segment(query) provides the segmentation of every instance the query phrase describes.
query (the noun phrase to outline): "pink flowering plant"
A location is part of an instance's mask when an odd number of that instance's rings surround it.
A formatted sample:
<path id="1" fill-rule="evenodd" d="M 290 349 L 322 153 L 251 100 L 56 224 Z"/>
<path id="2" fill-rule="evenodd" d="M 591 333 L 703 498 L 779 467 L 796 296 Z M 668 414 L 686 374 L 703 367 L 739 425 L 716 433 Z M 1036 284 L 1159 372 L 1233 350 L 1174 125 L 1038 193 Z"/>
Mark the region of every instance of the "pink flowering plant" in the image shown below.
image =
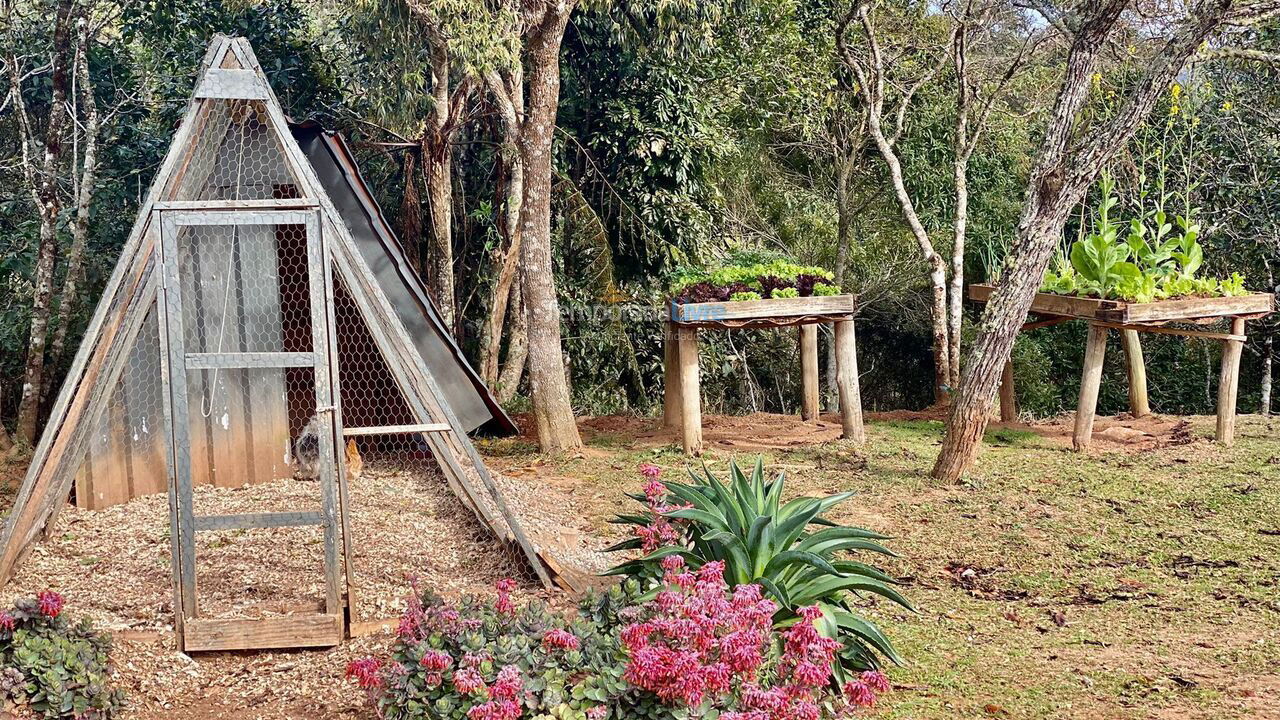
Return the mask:
<path id="1" fill-rule="evenodd" d="M 634 691 L 625 683 L 623 657 L 615 629 L 621 611 L 632 602 L 620 587 L 588 598 L 573 621 L 534 602 L 520 607 L 513 601 L 514 582 L 502 581 L 493 599 L 465 598 L 454 604 L 429 591 L 419 594 L 416 588 L 402 617 L 389 658 L 361 658 L 348 665 L 347 677 L 367 694 L 383 719 L 430 718 L 444 720 L 507 720 L 547 718 L 570 720 L 603 720 L 621 696 Z M 633 583 L 631 598 L 638 594 Z"/>
<path id="2" fill-rule="evenodd" d="M 764 596 L 760 584 L 740 584 L 730 593 L 724 579 L 724 562 L 710 561 L 691 571 L 677 554 L 663 558 L 664 580 L 658 595 L 639 608 L 639 616 L 620 630 L 621 641 L 628 655 L 625 679 L 633 686 L 656 696 L 662 704 L 689 716 L 716 717 L 729 720 L 814 720 L 845 717 L 860 708 L 874 704 L 878 695 L 888 689 L 888 681 L 880 671 L 868 670 L 846 683 L 842 693 L 832 684 L 832 671 L 840 642 L 819 632 L 816 625 L 825 615 L 817 605 L 799 608 L 795 620 L 782 630 L 775 629 L 773 619 L 779 605 Z"/>
<path id="3" fill-rule="evenodd" d="M 855 553 L 894 555 L 880 542 L 888 537 L 862 528 L 840 525 L 825 517 L 826 511 L 854 496 L 849 491 L 820 498 L 797 498 L 783 504 L 784 474 L 767 481 L 762 462 L 758 460 L 749 476 L 731 461 L 729 483 L 722 482 L 706 469 L 689 484 L 665 481 L 646 468 L 643 495 L 631 495 L 646 507 L 643 512 L 618 516 L 613 522 L 634 525 L 635 535 L 609 549 L 613 551 L 640 551 L 643 555 L 612 568 L 608 574 L 631 576 L 650 588 L 648 597 L 662 597 L 670 577 L 665 565 L 678 561 L 692 573 L 712 563 L 731 589 L 756 584 L 776 607 L 771 619 L 776 628 L 787 628 L 805 618 L 800 612 L 818 613 L 811 622 L 823 636 L 838 643 L 832 656 L 831 679 L 839 686 L 861 682 L 862 672 L 878 670 L 885 661 L 902 662 L 888 638 L 875 624 L 857 613 L 858 603 L 880 598 L 907 610 L 913 610 L 892 576 L 857 557 Z"/>
<path id="4" fill-rule="evenodd" d="M 73 623 L 64 610 L 64 597 L 53 590 L 43 590 L 35 598 L 19 598 L 10 608 L 0 611 L 0 716 L 32 717 L 49 719 L 72 717 L 88 720 L 103 720 L 119 716 L 124 702 L 123 692 L 112 688 L 112 671 L 109 655 L 111 644 L 110 635 L 96 632 L 87 618 Z"/>

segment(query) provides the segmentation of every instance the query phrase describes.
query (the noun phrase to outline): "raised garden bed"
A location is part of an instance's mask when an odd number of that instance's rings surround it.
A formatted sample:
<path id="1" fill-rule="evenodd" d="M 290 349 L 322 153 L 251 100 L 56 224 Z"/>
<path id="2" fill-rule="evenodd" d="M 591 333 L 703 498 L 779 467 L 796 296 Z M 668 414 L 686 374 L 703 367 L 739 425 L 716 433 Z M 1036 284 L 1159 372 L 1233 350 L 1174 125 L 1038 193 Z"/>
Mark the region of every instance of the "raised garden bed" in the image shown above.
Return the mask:
<path id="1" fill-rule="evenodd" d="M 1113 323 L 1152 323 L 1201 320 L 1217 318 L 1265 315 L 1274 311 L 1274 295 L 1261 293 L 1230 297 L 1191 297 L 1140 303 L 1090 297 L 1037 293 L 1030 309 L 1034 313 L 1069 317 Z M 994 286 L 983 284 L 972 284 L 969 290 L 970 299 L 985 303 L 994 291 Z"/>
<path id="2" fill-rule="evenodd" d="M 761 326 L 785 326 L 852 318 L 857 308 L 856 295 L 845 295 L 780 298 L 740 301 L 688 303 L 680 304 L 673 301 L 669 303 L 668 319 L 675 324 L 705 327 L 718 326 L 726 327 L 733 326 L 746 327 L 757 321 Z"/>

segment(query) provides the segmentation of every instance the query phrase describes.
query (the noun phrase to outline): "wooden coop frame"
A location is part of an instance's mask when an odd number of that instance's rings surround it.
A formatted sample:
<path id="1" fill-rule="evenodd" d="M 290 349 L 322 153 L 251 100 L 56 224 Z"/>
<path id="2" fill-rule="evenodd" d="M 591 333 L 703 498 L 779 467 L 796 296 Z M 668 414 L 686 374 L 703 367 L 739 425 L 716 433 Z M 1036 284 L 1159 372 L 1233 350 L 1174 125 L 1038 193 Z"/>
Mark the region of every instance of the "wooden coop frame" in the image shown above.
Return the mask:
<path id="1" fill-rule="evenodd" d="M 856 296 L 838 295 L 754 300 L 749 301 L 670 304 L 664 333 L 664 427 L 681 429 L 683 451 L 688 455 L 700 455 L 703 450 L 698 335 L 699 330 L 724 330 L 797 328 L 802 373 L 801 394 L 801 417 L 804 422 L 818 419 L 820 405 L 817 325 L 828 323 L 833 325 L 837 385 L 843 437 L 861 443 L 865 440 L 857 363 L 854 320 L 857 310 Z"/>
<path id="2" fill-rule="evenodd" d="M 1262 318 L 1274 311 L 1274 295 L 1258 293 L 1235 297 L 1191 298 L 1139 303 L 1043 293 L 1037 293 L 1029 312 L 1040 317 L 1023 324 L 1020 333 L 1077 319 L 1088 321 L 1089 327 L 1073 434 L 1073 447 L 1078 451 L 1086 449 L 1091 442 L 1108 332 L 1119 330 L 1126 358 L 1131 413 L 1137 418 L 1150 414 L 1146 370 L 1139 333 L 1168 334 L 1222 341 L 1222 354 L 1217 403 L 1216 440 L 1226 446 L 1233 445 L 1234 438 L 1240 362 L 1245 341 L 1246 320 Z M 1013 364 L 1011 357 L 1004 367 L 999 391 L 1001 420 L 1010 422 L 1017 417 Z M 990 284 L 972 284 L 969 290 L 970 300 L 986 303 L 996 288 Z M 1167 326 L 1171 323 L 1206 325 L 1226 320 L 1231 326 L 1227 333 Z"/>
<path id="3" fill-rule="evenodd" d="M 0 583 L 7 582 L 33 543 L 49 535 L 80 473 L 104 418 L 110 420 L 121 378 L 144 333 L 153 333 L 159 367 L 156 405 L 163 406 L 153 459 L 167 475 L 175 637 L 183 651 L 322 646 L 338 644 L 349 633 L 359 590 L 348 513 L 348 478 L 341 440 L 364 435 L 420 437 L 455 495 L 494 536 L 518 549 L 546 588 L 554 581 L 572 588 L 576 572 L 533 545 L 503 497 L 437 379 L 300 146 L 246 39 L 215 36 L 202 64 L 196 89 L 95 311 L 5 523 L 0 552 Z M 320 507 L 230 515 L 196 515 L 193 511 L 187 379 L 206 371 L 306 369 L 311 412 L 317 423 Z M 195 535 L 210 530 L 278 528 L 319 525 L 323 530 L 324 603 L 322 611 L 250 619 L 203 616 L 195 599 Z M 193 256 L 204 239 L 194 229 L 227 229 L 235 248 L 222 251 L 261 287 L 275 288 L 275 317 L 285 314 L 284 279 L 280 256 L 245 259 L 243 239 L 252 227 L 279 246 L 281 227 L 303 238 L 297 295 L 308 311 L 296 310 L 297 325 L 309 331 L 303 351 L 290 349 L 278 326 L 272 351 L 223 351 L 185 347 L 184 321 L 193 315 L 183 295 L 230 279 L 194 278 L 178 266 L 183 242 Z M 334 313 L 335 293 L 340 287 L 350 298 L 414 423 L 345 428 Z M 287 194 L 249 199 L 209 197 L 218 162 L 198 153 L 223 152 L 231 123 L 252 124 L 269 153 L 257 158 L 260 169 L 269 156 L 290 179 Z M 240 159 L 246 158 L 244 132 L 240 131 Z"/>

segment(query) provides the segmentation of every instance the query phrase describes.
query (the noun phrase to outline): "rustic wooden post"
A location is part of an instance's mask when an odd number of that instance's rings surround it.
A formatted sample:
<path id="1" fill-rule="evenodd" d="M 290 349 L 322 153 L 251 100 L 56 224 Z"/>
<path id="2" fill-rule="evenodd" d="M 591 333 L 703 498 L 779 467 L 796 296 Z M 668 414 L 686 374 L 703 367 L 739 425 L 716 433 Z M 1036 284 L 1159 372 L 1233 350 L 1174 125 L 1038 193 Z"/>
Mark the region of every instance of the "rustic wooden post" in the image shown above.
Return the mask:
<path id="1" fill-rule="evenodd" d="M 1014 376 L 1012 358 L 1009 359 L 1003 367 L 999 389 L 1000 409 L 1000 420 L 1006 422 L 1011 422 L 1017 420 L 1017 413 Z"/>
<path id="2" fill-rule="evenodd" d="M 1217 413 L 1216 438 L 1219 442 L 1228 447 L 1233 444 L 1238 390 L 1238 376 L 1244 340 L 1229 339 L 1224 341 L 1218 394 Z M 1231 319 L 1231 335 L 1243 336 L 1245 331 L 1245 318 L 1235 317 Z"/>
<path id="3" fill-rule="evenodd" d="M 1129 401 L 1131 414 L 1136 418 L 1140 418 L 1150 414 L 1144 358 L 1139 335 L 1137 330 L 1127 329 L 1121 329 L 1121 336 L 1122 346 L 1126 355 L 1128 372 L 1129 388 Z"/>
<path id="4" fill-rule="evenodd" d="M 663 427 L 670 428 L 679 427 L 682 409 L 681 405 L 679 348 L 677 336 L 677 327 L 674 323 L 667 321 L 664 325 L 664 382 Z"/>
<path id="5" fill-rule="evenodd" d="M 1085 450 L 1090 442 L 1103 366 L 1107 336 L 1107 328 L 1090 322 L 1073 436 L 1073 446 L 1078 451 Z"/>
<path id="6" fill-rule="evenodd" d="M 836 378 L 842 427 L 842 437 L 860 443 L 865 441 L 856 353 L 855 326 L 853 320 L 842 320 L 834 322 L 834 344 L 836 363 Z"/>
<path id="7" fill-rule="evenodd" d="M 819 418 L 818 356 L 817 326 L 813 324 L 805 324 L 798 328 L 802 372 L 801 417 L 803 421 L 811 421 Z"/>
<path id="8" fill-rule="evenodd" d="M 687 455 L 700 455 L 702 451 L 702 436 L 700 402 L 700 385 L 697 337 L 697 327 L 678 327 L 676 331 L 678 336 L 678 350 L 683 450 Z"/>

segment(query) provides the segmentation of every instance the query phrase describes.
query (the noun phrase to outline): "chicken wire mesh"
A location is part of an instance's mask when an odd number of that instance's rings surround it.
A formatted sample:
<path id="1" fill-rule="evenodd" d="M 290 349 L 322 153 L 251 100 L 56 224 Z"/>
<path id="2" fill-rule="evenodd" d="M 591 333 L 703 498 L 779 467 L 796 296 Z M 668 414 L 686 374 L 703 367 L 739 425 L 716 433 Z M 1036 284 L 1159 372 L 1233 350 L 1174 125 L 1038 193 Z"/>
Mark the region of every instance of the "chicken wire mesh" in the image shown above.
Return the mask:
<path id="1" fill-rule="evenodd" d="M 180 173 L 174 178 L 169 194 L 176 200 L 256 200 L 295 197 L 297 182 L 270 124 L 263 101 L 235 100 L 207 102 L 203 117 L 206 130 L 195 140 Z"/>

